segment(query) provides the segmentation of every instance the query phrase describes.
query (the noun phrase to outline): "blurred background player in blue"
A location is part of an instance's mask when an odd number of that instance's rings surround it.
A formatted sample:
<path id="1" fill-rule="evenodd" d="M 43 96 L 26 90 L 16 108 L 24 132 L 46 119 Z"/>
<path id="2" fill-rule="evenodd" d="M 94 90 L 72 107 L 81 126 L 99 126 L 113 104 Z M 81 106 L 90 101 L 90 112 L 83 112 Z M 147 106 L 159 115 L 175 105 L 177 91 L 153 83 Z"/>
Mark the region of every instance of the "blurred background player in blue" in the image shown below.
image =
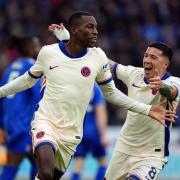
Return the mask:
<path id="1" fill-rule="evenodd" d="M 93 157 L 97 159 L 99 165 L 96 176 L 95 180 L 103 180 L 104 178 L 105 173 L 106 169 L 106 152 L 105 147 L 107 146 L 108 142 L 106 137 L 107 117 L 106 107 L 102 93 L 97 84 L 95 84 L 93 89 L 92 96 L 92 97 L 88 106 L 87 111 L 85 117 L 83 128 L 83 137 L 81 142 L 76 149 L 74 167 L 74 172 L 72 176 L 72 180 L 80 180 L 80 174 L 84 166 L 84 161 L 88 153 L 92 153 Z"/>
<path id="2" fill-rule="evenodd" d="M 35 162 L 33 157 L 31 145 L 32 141 L 30 134 L 29 135 L 30 129 L 30 125 L 36 105 L 40 97 L 40 85 L 38 82 L 37 85 L 32 88 L 20 93 L 13 95 L 4 98 L 2 103 L 3 117 L 1 117 L 1 123 L 0 131 L 2 135 L 0 139 L 1 143 L 5 142 L 7 150 L 7 164 L 3 168 L 2 174 L 0 176 L 0 180 L 14 180 L 18 170 L 18 168 L 23 159 L 26 157 L 30 160 L 31 164 L 31 179 L 35 179 L 34 178 L 36 174 L 36 169 Z M 13 37 L 10 42 L 15 45 L 19 54 L 19 58 L 17 59 L 4 71 L 1 84 L 3 85 L 25 73 L 34 63 L 36 57 L 39 50 L 40 46 L 39 42 L 37 38 L 25 37 Z"/>

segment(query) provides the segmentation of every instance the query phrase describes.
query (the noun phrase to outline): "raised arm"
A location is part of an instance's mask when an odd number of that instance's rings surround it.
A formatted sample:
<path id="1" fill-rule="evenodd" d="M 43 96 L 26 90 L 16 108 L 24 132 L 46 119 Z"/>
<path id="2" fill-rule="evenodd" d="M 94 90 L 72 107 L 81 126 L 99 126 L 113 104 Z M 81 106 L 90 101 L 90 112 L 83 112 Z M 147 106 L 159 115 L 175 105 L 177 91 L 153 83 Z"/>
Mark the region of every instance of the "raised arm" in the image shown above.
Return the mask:
<path id="1" fill-rule="evenodd" d="M 150 78 L 149 80 L 152 91 L 153 89 L 156 93 L 158 90 L 160 94 L 169 100 L 170 100 L 170 101 L 175 99 L 178 93 L 178 87 L 177 89 L 176 85 L 172 84 L 168 84 L 162 81 L 160 75 L 159 77 L 159 73 L 157 69 L 155 69 L 154 77 Z"/>

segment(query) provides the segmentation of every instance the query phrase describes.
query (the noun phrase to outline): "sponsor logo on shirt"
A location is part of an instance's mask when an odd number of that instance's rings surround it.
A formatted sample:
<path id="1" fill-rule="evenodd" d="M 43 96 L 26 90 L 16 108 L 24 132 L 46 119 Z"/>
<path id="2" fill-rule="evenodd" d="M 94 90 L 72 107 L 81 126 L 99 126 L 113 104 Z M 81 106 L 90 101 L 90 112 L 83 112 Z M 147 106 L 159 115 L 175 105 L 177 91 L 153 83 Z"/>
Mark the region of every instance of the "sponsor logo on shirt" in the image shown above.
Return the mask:
<path id="1" fill-rule="evenodd" d="M 90 75 L 91 71 L 89 67 L 86 66 L 81 69 L 81 73 L 84 77 L 88 77 Z"/>
<path id="2" fill-rule="evenodd" d="M 110 68 L 109 64 L 105 64 L 103 67 L 103 71 L 105 72 L 109 70 Z"/>

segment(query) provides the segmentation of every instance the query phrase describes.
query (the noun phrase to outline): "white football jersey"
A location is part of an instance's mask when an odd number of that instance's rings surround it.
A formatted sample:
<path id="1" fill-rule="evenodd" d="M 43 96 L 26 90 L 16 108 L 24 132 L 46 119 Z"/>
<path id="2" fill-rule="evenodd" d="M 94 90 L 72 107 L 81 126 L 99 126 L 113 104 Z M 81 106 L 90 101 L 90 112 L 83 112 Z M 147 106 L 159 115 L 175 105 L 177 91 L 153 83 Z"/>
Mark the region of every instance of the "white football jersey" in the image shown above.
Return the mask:
<path id="1" fill-rule="evenodd" d="M 38 119 L 44 119 L 58 129 L 60 138 L 64 141 L 75 143 L 79 143 L 82 137 L 83 123 L 84 118 L 87 107 L 91 97 L 95 80 L 99 83 L 104 83 L 108 82 L 112 80 L 112 76 L 108 67 L 108 61 L 106 56 L 104 52 L 99 48 L 90 48 L 86 49 L 78 55 L 73 57 L 68 54 L 64 47 L 64 43 L 63 41 L 58 44 L 48 45 L 43 47 L 39 53 L 37 60 L 34 66 L 29 70 L 29 75 L 34 78 L 39 78 L 43 74 L 46 79 L 46 84 L 43 97 L 40 102 L 38 110 L 35 114 L 35 118 L 32 124 Z"/>
<path id="2" fill-rule="evenodd" d="M 154 120 L 147 116 L 137 113 L 130 111 L 128 111 L 127 117 L 125 122 L 120 133 L 116 146 L 115 151 L 119 151 L 126 154 L 143 157 L 150 156 L 160 157 L 168 156 L 169 154 L 168 146 L 170 137 L 170 128 L 171 124 L 167 121 L 166 123 L 168 127 L 167 128 L 163 127 L 160 123 Z M 114 74 L 116 78 L 121 80 L 125 83 L 128 88 L 128 96 L 146 104 L 152 104 L 150 105 L 157 104 L 163 98 L 159 92 L 153 92 L 144 76 L 144 68 L 138 68 L 131 66 L 124 66 L 116 63 L 114 70 Z M 174 77 L 167 73 L 162 78 L 163 82 L 176 86 L 179 92 L 180 87 L 180 83 L 179 78 Z M 175 108 L 177 106 L 179 98 L 177 94 L 177 96 L 173 102 Z"/>

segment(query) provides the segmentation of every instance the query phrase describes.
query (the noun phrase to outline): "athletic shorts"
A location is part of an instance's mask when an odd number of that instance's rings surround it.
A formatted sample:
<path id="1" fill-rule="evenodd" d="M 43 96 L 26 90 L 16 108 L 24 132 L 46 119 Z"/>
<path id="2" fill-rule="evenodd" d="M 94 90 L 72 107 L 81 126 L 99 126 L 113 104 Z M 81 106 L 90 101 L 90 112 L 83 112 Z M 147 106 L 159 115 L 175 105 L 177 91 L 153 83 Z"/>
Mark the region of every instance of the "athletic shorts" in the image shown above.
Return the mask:
<path id="1" fill-rule="evenodd" d="M 141 157 L 137 157 L 129 155 L 116 151 L 113 154 L 112 158 L 106 172 L 105 177 L 106 180 L 124 180 L 128 179 L 129 176 L 133 177 L 134 179 L 141 180 L 157 180 L 157 178 L 165 163 L 163 160 L 156 157 L 147 157 L 143 158 Z"/>
<path id="2" fill-rule="evenodd" d="M 33 122 L 32 125 L 31 131 L 32 135 L 32 139 L 33 153 L 35 149 L 35 148 L 44 144 L 47 144 L 51 146 L 55 153 L 55 157 L 54 161 L 55 163 L 55 167 L 59 170 L 63 172 L 65 172 L 68 167 L 72 157 L 74 153 L 73 148 L 74 150 L 77 146 L 77 144 L 75 144 L 64 142 L 61 140 L 57 132 L 59 131 L 54 127 L 51 126 L 44 121 L 46 120 L 38 120 Z"/>

